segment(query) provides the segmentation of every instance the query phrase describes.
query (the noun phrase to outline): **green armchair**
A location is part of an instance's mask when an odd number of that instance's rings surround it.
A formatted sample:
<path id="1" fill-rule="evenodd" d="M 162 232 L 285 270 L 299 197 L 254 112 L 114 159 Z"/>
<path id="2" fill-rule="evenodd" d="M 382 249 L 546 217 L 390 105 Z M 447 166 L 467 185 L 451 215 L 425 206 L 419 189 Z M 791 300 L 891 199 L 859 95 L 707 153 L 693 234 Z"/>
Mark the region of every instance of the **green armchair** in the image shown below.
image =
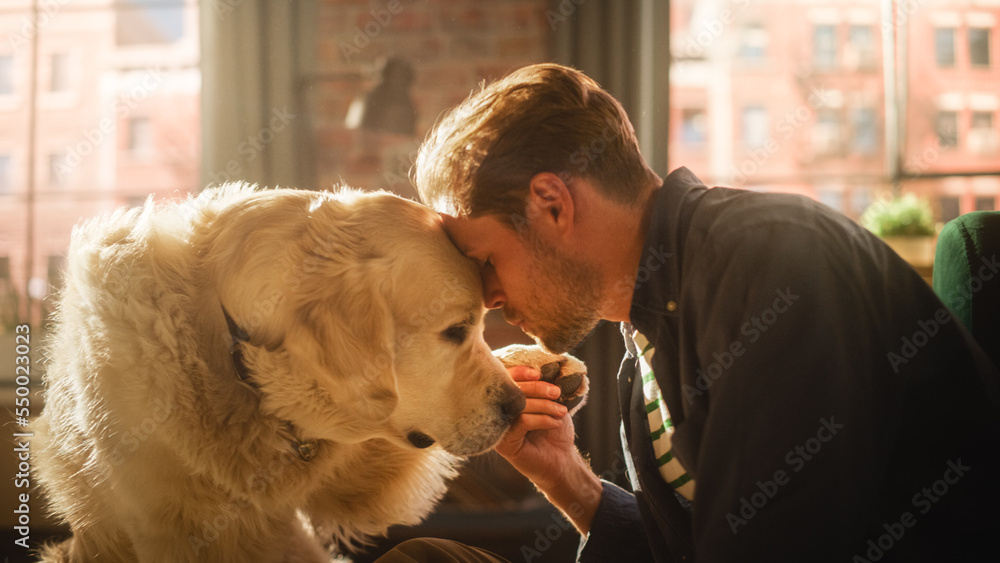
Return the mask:
<path id="1" fill-rule="evenodd" d="M 933 272 L 933 288 L 941 299 L 968 329 L 996 365 L 1000 367 L 1000 211 L 978 211 L 965 214 L 947 223 L 941 232 L 938 239 Z"/>

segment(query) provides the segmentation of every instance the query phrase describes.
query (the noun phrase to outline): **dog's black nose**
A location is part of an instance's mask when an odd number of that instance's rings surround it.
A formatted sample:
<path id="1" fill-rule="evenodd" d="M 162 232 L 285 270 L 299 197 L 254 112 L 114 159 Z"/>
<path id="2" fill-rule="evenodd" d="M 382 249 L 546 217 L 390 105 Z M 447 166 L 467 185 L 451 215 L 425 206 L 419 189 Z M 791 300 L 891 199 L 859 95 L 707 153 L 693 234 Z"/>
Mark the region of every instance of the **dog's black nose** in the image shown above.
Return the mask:
<path id="1" fill-rule="evenodd" d="M 526 399 L 523 393 L 515 387 L 504 387 L 504 389 L 500 404 L 501 417 L 504 422 L 509 424 L 523 411 L 526 405 Z"/>
<path id="2" fill-rule="evenodd" d="M 422 449 L 428 448 L 435 443 L 435 440 L 429 436 L 419 431 L 412 431 L 407 434 L 407 439 L 411 444 L 417 448 Z"/>

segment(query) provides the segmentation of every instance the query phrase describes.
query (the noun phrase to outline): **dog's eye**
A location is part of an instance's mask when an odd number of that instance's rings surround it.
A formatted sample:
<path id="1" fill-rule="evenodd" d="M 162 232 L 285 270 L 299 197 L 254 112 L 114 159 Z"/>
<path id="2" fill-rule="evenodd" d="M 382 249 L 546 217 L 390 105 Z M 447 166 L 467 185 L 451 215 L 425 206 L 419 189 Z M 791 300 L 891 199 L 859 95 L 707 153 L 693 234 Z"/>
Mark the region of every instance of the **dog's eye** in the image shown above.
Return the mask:
<path id="1" fill-rule="evenodd" d="M 444 330 L 441 334 L 444 339 L 459 345 L 464 342 L 468 333 L 468 327 L 464 324 L 457 324 L 451 326 Z"/>

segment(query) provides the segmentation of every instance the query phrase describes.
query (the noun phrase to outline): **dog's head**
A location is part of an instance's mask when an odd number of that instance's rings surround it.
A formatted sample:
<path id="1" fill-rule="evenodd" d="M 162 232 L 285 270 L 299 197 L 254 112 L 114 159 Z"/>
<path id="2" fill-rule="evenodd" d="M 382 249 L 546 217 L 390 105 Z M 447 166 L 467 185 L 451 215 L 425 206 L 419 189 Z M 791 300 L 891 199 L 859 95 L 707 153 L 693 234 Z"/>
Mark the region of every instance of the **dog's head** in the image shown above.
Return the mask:
<path id="1" fill-rule="evenodd" d="M 249 337 L 245 353 L 254 384 L 261 388 L 261 408 L 294 424 L 304 437 L 346 443 L 381 437 L 423 448 L 436 443 L 455 455 L 471 455 L 491 448 L 524 406 L 524 398 L 483 339 L 483 308 L 478 270 L 447 240 L 436 213 L 416 203 L 389 194 L 343 191 L 336 194 L 283 190 L 245 193 L 230 207 L 223 207 L 214 224 L 215 235 L 203 258 L 214 273 L 220 302 Z"/>

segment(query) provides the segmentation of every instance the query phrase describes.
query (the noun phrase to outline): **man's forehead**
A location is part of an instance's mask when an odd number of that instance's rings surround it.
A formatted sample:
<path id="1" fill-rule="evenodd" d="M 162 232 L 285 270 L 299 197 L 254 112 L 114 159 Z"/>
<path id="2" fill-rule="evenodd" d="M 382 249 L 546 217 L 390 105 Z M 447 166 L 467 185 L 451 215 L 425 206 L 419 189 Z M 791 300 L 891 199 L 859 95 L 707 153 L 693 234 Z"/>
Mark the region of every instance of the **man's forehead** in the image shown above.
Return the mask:
<path id="1" fill-rule="evenodd" d="M 464 253 L 474 252 L 480 247 L 488 245 L 500 235 L 503 225 L 495 218 L 487 216 L 473 218 L 463 217 L 457 217 L 443 213 L 440 213 L 445 231 L 457 248 Z"/>

